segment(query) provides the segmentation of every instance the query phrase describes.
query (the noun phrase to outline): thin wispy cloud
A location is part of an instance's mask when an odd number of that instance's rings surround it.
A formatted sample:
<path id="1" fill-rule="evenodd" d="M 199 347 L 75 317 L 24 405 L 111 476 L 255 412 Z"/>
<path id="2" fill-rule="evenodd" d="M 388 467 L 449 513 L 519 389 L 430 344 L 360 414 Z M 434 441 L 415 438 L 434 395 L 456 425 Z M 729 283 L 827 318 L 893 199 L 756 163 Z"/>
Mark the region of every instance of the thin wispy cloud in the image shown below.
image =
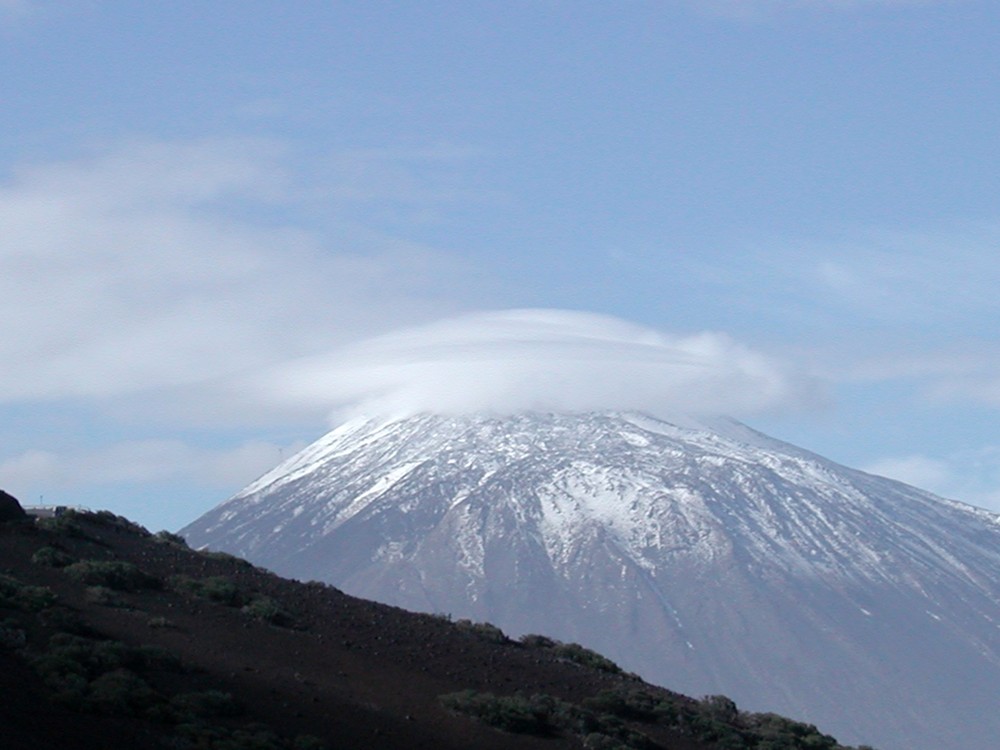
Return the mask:
<path id="1" fill-rule="evenodd" d="M 917 454 L 886 457 L 873 461 L 862 467 L 865 471 L 898 480 L 943 496 L 974 504 L 1000 512 L 1000 446 L 993 445 L 936 456 Z"/>
<path id="2" fill-rule="evenodd" d="M 284 455 L 290 455 L 305 446 L 303 442 L 293 442 L 288 445 L 252 440 L 230 448 L 220 449 L 198 448 L 175 438 L 119 442 L 102 448 L 55 451 L 35 449 L 0 460 L 0 474 L 9 488 L 16 493 L 20 487 L 43 486 L 53 490 L 71 490 L 83 487 L 167 482 L 175 480 L 196 481 L 214 487 L 230 487 L 270 470 Z"/>
<path id="3" fill-rule="evenodd" d="M 449 279 L 454 261 L 431 251 L 354 225 L 339 229 L 347 247 L 337 246 L 332 232 L 267 220 L 278 209 L 292 209 L 309 198 L 283 167 L 281 146 L 264 140 L 218 139 L 187 143 L 137 142 L 88 159 L 22 168 L 0 187 L 0 311 L 8 332 L 0 340 L 0 358 L 11 364 L 0 375 L 0 401 L 114 396 L 141 390 L 207 381 L 319 349 L 410 319 L 440 314 L 450 303 L 434 300 L 434 278 Z"/>
<path id="4" fill-rule="evenodd" d="M 993 291 L 1000 280 L 1000 271 L 994 261 L 996 248 L 1000 240 L 1000 229 L 990 223 L 927 231 L 870 231 L 841 246 L 830 246 L 815 267 L 816 278 L 834 301 L 857 313 L 876 316 L 887 321 L 910 321 L 914 316 L 949 323 L 962 316 L 977 312 L 1000 311 L 1000 301 Z"/>
<path id="5" fill-rule="evenodd" d="M 821 378 L 845 383 L 910 381 L 922 384 L 917 392 L 940 401 L 947 398 L 980 399 L 984 405 L 997 405 L 1000 394 L 996 374 L 1000 365 L 1000 350 L 995 343 L 995 321 L 1000 319 L 1000 266 L 995 262 L 1000 232 L 995 224 L 983 222 L 923 230 L 855 230 L 840 241 L 774 240 L 750 244 L 744 252 L 679 262 L 678 274 L 699 284 L 707 310 L 720 299 L 760 329 L 759 321 L 770 321 L 766 333 L 783 342 Z M 740 331 L 740 318 L 730 315 L 734 332 Z"/>
<path id="6" fill-rule="evenodd" d="M 709 332 L 687 335 L 667 334 L 608 316 L 562 310 L 510 310 L 466 315 L 400 331 L 272 370 L 255 383 L 262 397 L 333 410 L 339 416 L 354 412 L 398 415 L 429 410 L 443 412 L 553 410 L 634 409 L 660 414 L 708 413 L 715 414 L 745 414 L 797 406 L 813 397 L 812 385 L 779 362 L 722 334 Z"/>

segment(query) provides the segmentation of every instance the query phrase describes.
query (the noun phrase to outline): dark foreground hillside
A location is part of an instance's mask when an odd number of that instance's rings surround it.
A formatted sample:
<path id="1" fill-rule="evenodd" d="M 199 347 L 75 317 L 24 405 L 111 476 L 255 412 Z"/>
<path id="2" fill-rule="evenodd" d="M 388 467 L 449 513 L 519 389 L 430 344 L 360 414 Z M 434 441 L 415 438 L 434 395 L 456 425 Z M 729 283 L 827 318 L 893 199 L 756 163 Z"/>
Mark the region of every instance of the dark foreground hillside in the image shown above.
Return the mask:
<path id="1" fill-rule="evenodd" d="M 590 651 L 537 636 L 512 642 L 491 626 L 417 614 L 351 597 L 327 585 L 287 581 L 230 556 L 191 551 L 178 536 L 154 534 L 109 513 L 70 513 L 53 519 L 17 519 L 14 512 L 0 527 L 0 745 L 7 750 L 50 748 L 84 750 L 115 747 L 214 750 L 545 748 L 728 750 L 836 749 L 841 746 L 812 727 L 769 714 L 744 714 L 720 696 L 696 701 L 644 683 Z"/>

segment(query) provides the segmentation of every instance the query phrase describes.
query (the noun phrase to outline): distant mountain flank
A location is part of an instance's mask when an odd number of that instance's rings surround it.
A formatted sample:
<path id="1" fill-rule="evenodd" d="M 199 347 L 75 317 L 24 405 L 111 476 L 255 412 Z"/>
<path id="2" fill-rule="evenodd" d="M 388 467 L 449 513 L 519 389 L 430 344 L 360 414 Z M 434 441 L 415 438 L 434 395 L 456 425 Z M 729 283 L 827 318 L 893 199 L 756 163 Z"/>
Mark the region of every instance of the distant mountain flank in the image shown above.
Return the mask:
<path id="1" fill-rule="evenodd" d="M 515 642 L 493 625 L 423 614 L 358 599 L 324 584 L 288 581 L 224 553 L 191 551 L 174 533 L 152 533 L 112 513 L 67 511 L 56 515 L 0 519 L 0 722 L 3 750 L 108 750 L 468 750 L 848 750 L 813 726 L 769 713 L 744 712 L 723 695 L 696 700 L 644 683 L 594 651 L 534 634 Z"/>
<path id="2" fill-rule="evenodd" d="M 440 416 L 427 414 L 401 420 L 356 420 L 328 434 L 180 532 L 194 545 L 236 553 L 286 576 L 327 581 L 353 594 L 413 609 L 489 621 L 514 634 L 541 632 L 596 649 L 646 678 L 694 694 L 726 694 L 752 710 L 774 710 L 808 719 L 850 742 L 870 742 L 886 750 L 993 750 L 1000 728 L 1000 522 L 998 516 L 890 480 L 850 469 L 726 419 L 670 423 L 637 413 Z"/>

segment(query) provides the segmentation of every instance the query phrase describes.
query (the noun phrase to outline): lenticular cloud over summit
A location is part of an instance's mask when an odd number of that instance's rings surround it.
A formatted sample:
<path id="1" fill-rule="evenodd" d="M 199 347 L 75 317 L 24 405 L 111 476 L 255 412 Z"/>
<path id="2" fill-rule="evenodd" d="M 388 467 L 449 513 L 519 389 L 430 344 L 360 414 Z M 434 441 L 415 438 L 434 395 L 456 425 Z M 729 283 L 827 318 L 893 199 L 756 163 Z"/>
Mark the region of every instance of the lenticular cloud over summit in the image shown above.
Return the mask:
<path id="1" fill-rule="evenodd" d="M 703 413 L 742 415 L 781 408 L 802 400 L 808 389 L 781 364 L 716 332 L 673 336 L 608 316 L 564 310 L 540 309 L 475 313 L 398 331 L 358 343 L 325 356 L 296 361 L 267 374 L 263 386 L 281 401 L 330 407 L 340 416 L 351 411 L 399 416 L 428 411 L 440 413 L 603 410 L 640 410 L 658 414 Z"/>

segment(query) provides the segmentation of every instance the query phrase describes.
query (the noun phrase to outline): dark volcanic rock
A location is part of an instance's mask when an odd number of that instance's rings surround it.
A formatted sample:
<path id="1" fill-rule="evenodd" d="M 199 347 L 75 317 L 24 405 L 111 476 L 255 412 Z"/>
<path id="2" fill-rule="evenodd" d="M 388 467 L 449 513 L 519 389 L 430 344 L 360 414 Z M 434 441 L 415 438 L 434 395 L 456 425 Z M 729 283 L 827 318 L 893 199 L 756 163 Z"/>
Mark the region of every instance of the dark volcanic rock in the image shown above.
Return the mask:
<path id="1" fill-rule="evenodd" d="M 27 515 L 16 498 L 4 491 L 0 489 L 0 522 L 4 522 L 25 519 Z"/>

